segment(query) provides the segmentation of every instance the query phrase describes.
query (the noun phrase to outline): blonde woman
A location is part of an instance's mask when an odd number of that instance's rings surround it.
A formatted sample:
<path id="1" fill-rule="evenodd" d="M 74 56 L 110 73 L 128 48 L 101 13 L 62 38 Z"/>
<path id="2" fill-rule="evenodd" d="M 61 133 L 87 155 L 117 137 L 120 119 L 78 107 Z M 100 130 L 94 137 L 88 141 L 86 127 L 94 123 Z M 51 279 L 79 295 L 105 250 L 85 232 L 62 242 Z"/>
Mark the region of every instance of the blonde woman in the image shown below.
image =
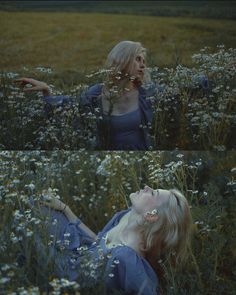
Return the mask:
<path id="1" fill-rule="evenodd" d="M 106 63 L 107 77 L 103 83 L 94 85 L 81 95 L 79 99 L 80 105 L 97 116 L 97 144 L 96 148 L 100 149 L 119 150 L 146 150 L 151 148 L 149 133 L 153 115 L 150 102 L 147 98 L 154 93 L 154 88 L 151 84 L 150 77 L 146 68 L 146 50 L 139 42 L 127 41 L 122 41 L 115 46 L 108 55 Z M 31 84 L 31 88 L 25 87 L 23 90 L 27 92 L 34 91 L 42 91 L 43 93 L 45 102 L 50 105 L 61 105 L 72 102 L 71 98 L 64 96 L 52 96 L 49 87 L 46 83 L 32 79 L 26 78 L 22 78 L 15 81 L 22 83 L 21 85 Z"/>
<path id="2" fill-rule="evenodd" d="M 190 239 L 191 217 L 189 206 L 185 197 L 178 190 L 174 190 L 153 189 L 147 186 L 141 190 L 130 194 L 131 207 L 115 214 L 112 219 L 108 222 L 101 232 L 96 234 L 78 219 L 68 206 L 56 198 L 45 196 L 41 204 L 44 209 L 44 213 L 51 216 L 50 224 L 54 223 L 54 226 L 49 226 L 49 234 L 54 236 L 54 243 L 51 247 L 57 260 L 55 264 L 55 272 L 57 276 L 63 277 L 67 277 L 71 280 L 77 280 L 79 276 L 85 272 L 85 268 L 81 266 L 82 252 L 75 252 L 82 247 L 87 246 L 85 252 L 89 253 L 91 267 L 93 272 L 100 269 L 95 267 L 102 261 L 103 266 L 102 279 L 105 281 L 106 289 L 108 293 L 112 290 L 117 290 L 125 294 L 139 294 L 150 295 L 159 294 L 158 270 L 158 260 L 173 256 L 177 265 L 184 260 Z M 58 253 L 57 248 L 59 244 L 68 250 L 64 255 Z M 91 283 L 90 271 L 88 277 L 84 279 L 85 285 Z M 95 283 L 98 276 L 93 274 L 93 278 L 92 282 Z M 79 282 L 82 283 L 81 276 Z"/>

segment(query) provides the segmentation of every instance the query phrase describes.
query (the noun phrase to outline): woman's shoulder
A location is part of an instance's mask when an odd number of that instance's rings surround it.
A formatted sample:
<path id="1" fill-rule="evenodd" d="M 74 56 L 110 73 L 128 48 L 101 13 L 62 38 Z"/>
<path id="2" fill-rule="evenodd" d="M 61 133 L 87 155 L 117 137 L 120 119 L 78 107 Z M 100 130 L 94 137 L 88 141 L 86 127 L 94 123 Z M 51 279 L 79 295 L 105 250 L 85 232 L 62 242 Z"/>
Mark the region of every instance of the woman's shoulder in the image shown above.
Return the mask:
<path id="1" fill-rule="evenodd" d="M 125 294 L 135 294 L 158 295 L 158 279 L 154 271 L 145 259 L 140 256 L 137 252 L 128 246 L 118 246 L 112 249 L 112 258 L 110 258 L 107 267 L 107 271 L 109 274 L 109 278 L 107 282 L 108 289 L 116 289 L 123 290 Z M 112 280 L 110 275 L 112 274 Z"/>
<path id="2" fill-rule="evenodd" d="M 101 82 L 100 84 L 96 84 L 89 87 L 84 91 L 82 93 L 80 97 L 80 101 L 81 105 L 86 106 L 86 105 L 90 106 L 94 106 L 95 107 L 98 103 L 98 97 L 101 95 L 102 91 L 103 85 Z"/>
<path id="3" fill-rule="evenodd" d="M 112 254 L 113 258 L 117 259 L 118 260 L 122 263 L 127 265 L 129 267 L 141 265 L 146 269 L 152 269 L 150 265 L 146 259 L 142 256 L 137 253 L 134 249 L 129 246 L 125 245 L 121 245 L 114 248 L 113 247 Z"/>
<path id="4" fill-rule="evenodd" d="M 93 85 L 89 87 L 86 91 L 87 95 L 90 96 L 96 97 L 100 95 L 102 91 L 103 85 L 102 83 L 98 83 L 98 84 Z"/>
<path id="5" fill-rule="evenodd" d="M 153 269 L 147 260 L 142 256 L 138 254 L 135 250 L 128 246 L 124 245 L 120 246 L 118 246 L 114 248 L 113 247 L 112 254 L 113 260 L 115 263 L 119 263 L 122 268 L 129 272 L 131 271 L 131 272 L 135 270 L 136 274 L 140 273 L 141 274 L 145 275 L 146 274 L 152 281 L 157 283 L 157 278 L 155 273 Z"/>
<path id="6" fill-rule="evenodd" d="M 155 95 L 164 91 L 166 87 L 167 86 L 163 84 L 159 84 L 158 82 L 151 81 L 150 83 L 144 84 L 139 87 L 139 92 L 147 97 L 151 97 Z"/>

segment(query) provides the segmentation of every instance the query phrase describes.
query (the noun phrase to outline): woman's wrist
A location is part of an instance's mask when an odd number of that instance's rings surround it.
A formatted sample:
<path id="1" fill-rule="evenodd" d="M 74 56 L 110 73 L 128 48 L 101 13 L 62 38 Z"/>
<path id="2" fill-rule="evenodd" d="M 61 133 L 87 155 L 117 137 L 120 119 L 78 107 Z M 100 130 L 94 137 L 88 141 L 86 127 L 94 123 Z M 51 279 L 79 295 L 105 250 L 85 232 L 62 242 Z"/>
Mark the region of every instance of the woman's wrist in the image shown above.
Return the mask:
<path id="1" fill-rule="evenodd" d="M 43 90 L 42 89 L 43 95 L 44 96 L 51 96 L 51 91 L 49 86 L 47 84 Z"/>
<path id="2" fill-rule="evenodd" d="M 65 204 L 64 205 L 64 206 L 62 210 L 63 213 L 65 213 L 65 209 L 66 210 L 68 206 Z"/>
<path id="3" fill-rule="evenodd" d="M 65 215 L 69 221 L 70 222 L 74 223 L 78 221 L 78 217 L 73 213 L 69 206 L 65 205 L 67 206 L 63 207 L 63 211 L 62 211 Z"/>

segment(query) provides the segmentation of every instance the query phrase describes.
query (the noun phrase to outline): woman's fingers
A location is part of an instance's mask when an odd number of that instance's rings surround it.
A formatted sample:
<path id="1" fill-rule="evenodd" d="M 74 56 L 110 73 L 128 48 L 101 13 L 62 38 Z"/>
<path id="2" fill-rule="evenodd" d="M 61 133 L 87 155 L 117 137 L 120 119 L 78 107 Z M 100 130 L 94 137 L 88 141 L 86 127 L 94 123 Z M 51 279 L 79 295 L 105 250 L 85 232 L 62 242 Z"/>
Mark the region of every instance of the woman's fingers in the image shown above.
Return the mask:
<path id="1" fill-rule="evenodd" d="M 43 191 L 41 196 L 41 200 L 43 201 L 50 202 L 52 201 L 52 196 L 49 195 L 47 191 Z"/>
<path id="2" fill-rule="evenodd" d="M 43 91 L 48 89 L 48 85 L 44 82 L 40 81 L 30 78 L 20 78 L 15 80 L 16 83 L 20 83 L 20 87 L 24 87 L 23 90 L 24 92 L 39 91 Z M 25 87 L 23 86 L 27 86 L 27 84 L 31 84 L 31 87 Z"/>
<path id="3" fill-rule="evenodd" d="M 38 90 L 39 91 L 42 89 L 38 89 L 41 87 L 35 86 L 33 87 L 29 87 L 21 89 L 25 92 L 36 91 Z"/>
<path id="4" fill-rule="evenodd" d="M 15 79 L 14 82 L 24 84 L 28 84 L 26 83 L 34 84 L 32 83 L 33 81 L 32 80 L 34 79 L 26 78 L 21 78 L 19 79 Z"/>
<path id="5" fill-rule="evenodd" d="M 15 79 L 14 82 L 19 83 L 22 85 L 30 84 L 34 86 L 36 86 L 40 84 L 41 84 L 41 82 L 37 80 L 30 78 L 21 78 L 19 79 Z"/>
<path id="6" fill-rule="evenodd" d="M 27 92 L 36 90 L 33 82 L 32 79 L 26 78 L 20 78 L 22 79 L 17 79 L 13 81 L 20 84 L 19 85 L 19 86 L 24 89 L 22 89 L 22 91 Z M 30 84 L 34 86 L 34 87 L 27 87 L 23 88 L 24 86 L 28 84 Z"/>

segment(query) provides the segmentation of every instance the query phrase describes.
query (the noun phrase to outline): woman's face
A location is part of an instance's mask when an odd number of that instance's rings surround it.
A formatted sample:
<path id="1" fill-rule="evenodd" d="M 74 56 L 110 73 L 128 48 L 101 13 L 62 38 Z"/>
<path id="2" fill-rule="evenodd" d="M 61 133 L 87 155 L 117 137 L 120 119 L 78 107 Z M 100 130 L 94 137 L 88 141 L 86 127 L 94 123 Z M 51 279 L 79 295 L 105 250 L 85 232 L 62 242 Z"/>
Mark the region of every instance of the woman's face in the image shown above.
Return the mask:
<path id="1" fill-rule="evenodd" d="M 142 81 L 144 77 L 145 65 L 145 57 L 143 53 L 138 53 L 140 54 L 136 55 L 132 65 L 131 64 L 130 76 L 132 76 Z"/>
<path id="2" fill-rule="evenodd" d="M 164 203 L 168 201 L 170 194 L 171 193 L 167 190 L 157 189 L 155 190 L 145 185 L 144 189 L 130 194 L 130 198 L 132 205 L 133 208 L 137 213 L 142 215 L 155 209 L 157 209 Z"/>

